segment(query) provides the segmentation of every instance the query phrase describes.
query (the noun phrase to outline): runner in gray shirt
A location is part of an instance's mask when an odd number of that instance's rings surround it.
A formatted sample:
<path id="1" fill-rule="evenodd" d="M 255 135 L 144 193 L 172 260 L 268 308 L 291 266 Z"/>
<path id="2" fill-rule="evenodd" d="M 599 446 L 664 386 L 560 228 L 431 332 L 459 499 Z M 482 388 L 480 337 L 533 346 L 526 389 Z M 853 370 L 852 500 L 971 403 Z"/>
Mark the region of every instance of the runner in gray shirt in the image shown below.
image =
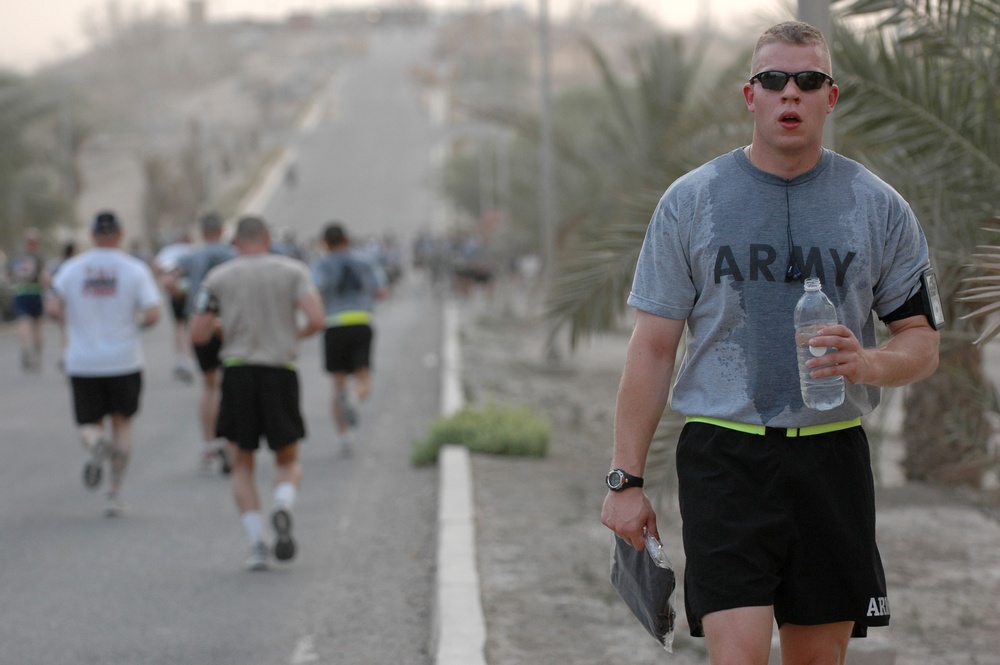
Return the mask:
<path id="1" fill-rule="evenodd" d="M 223 341 L 217 330 L 206 343 L 193 345 L 193 350 L 202 378 L 202 390 L 198 405 L 198 416 L 202 431 L 203 443 L 199 456 L 203 468 L 208 468 L 214 459 L 219 459 L 219 469 L 222 474 L 228 474 L 231 468 L 225 446 L 221 445 L 215 433 L 221 376 L 221 360 L 219 353 Z M 200 219 L 200 227 L 203 243 L 178 259 L 174 279 L 185 282 L 187 315 L 193 317 L 195 300 L 203 280 L 211 269 L 236 257 L 237 251 L 231 244 L 222 242 L 223 224 L 221 218 L 213 213 L 207 213 Z"/>
<path id="2" fill-rule="evenodd" d="M 374 260 L 353 249 L 349 238 L 342 224 L 332 221 L 324 229 L 322 238 L 328 253 L 313 264 L 312 274 L 324 304 L 326 327 L 324 338 L 324 359 L 326 371 L 332 375 L 333 385 L 332 414 L 342 456 L 350 456 L 354 444 L 349 431 L 358 424 L 357 404 L 367 399 L 371 391 L 371 353 L 374 339 L 373 312 L 376 301 L 387 296 L 388 281 L 383 270 Z"/>
<path id="3" fill-rule="evenodd" d="M 298 260 L 269 253 L 270 234 L 263 219 L 245 216 L 238 224 L 234 241 L 241 255 L 211 270 L 200 287 L 191 324 L 192 341 L 196 344 L 206 343 L 218 329 L 223 340 L 221 352 L 224 368 L 216 434 L 229 442 L 233 493 L 250 545 L 250 554 L 244 565 L 252 571 L 267 568 L 267 549 L 264 543 L 260 500 L 254 480 L 255 453 L 263 436 L 275 457 L 275 477 L 271 521 L 275 532 L 274 557 L 281 562 L 294 558 L 297 549 L 292 534 L 292 511 L 302 476 L 297 447 L 306 434 L 299 401 L 299 383 L 296 364 L 300 339 L 318 332 L 323 326 L 322 306 L 306 265 Z"/>

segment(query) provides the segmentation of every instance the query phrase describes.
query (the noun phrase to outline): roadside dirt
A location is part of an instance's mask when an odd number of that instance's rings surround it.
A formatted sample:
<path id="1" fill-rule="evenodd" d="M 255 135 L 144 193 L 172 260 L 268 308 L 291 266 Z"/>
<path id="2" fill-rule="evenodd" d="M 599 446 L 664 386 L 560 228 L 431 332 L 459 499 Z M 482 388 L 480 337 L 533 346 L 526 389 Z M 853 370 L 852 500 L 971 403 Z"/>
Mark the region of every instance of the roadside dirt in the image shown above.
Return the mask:
<path id="1" fill-rule="evenodd" d="M 598 521 L 604 494 L 602 479 L 609 463 L 614 402 L 627 342 L 627 333 L 596 339 L 554 364 L 543 353 L 544 331 L 531 308 L 502 289 L 492 300 L 475 299 L 464 304 L 461 332 L 464 384 L 467 402 L 529 405 L 550 419 L 554 433 L 549 456 L 542 460 L 473 455 L 479 567 L 487 626 L 487 661 L 492 665 L 651 663 L 706 664 L 703 640 L 690 638 L 681 610 L 672 655 L 666 653 L 634 620 L 609 583 L 610 534 Z M 868 639 L 852 641 L 851 652 L 857 661 L 918 665 L 1000 665 L 1000 534 L 995 497 L 903 483 L 888 445 L 882 454 L 877 533 L 889 583 L 892 619 L 890 628 L 873 630 Z M 669 493 L 659 519 L 666 550 L 680 577 L 683 571 L 679 518 Z M 678 590 L 673 601 L 679 611 L 684 604 Z"/>

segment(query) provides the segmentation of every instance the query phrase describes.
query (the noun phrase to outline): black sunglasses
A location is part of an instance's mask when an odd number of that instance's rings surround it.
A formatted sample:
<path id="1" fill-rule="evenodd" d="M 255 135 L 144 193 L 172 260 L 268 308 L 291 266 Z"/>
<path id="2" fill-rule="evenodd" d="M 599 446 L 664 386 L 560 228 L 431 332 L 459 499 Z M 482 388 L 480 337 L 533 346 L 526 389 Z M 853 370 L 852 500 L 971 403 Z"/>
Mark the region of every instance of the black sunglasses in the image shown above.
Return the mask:
<path id="1" fill-rule="evenodd" d="M 749 82 L 759 81 L 764 89 L 776 91 L 784 90 L 789 78 L 794 78 L 797 86 L 802 92 L 820 89 L 828 79 L 831 84 L 835 82 L 833 78 L 823 72 L 815 71 L 804 71 L 793 73 L 776 70 L 767 70 L 750 77 Z"/>

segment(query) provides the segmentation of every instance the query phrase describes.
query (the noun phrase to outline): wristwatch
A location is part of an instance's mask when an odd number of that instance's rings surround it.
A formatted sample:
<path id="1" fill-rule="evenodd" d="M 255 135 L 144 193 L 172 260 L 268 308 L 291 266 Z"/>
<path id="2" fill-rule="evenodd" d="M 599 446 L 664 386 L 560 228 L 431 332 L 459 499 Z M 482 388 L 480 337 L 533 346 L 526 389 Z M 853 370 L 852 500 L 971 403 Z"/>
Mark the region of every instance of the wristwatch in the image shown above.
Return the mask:
<path id="1" fill-rule="evenodd" d="M 642 477 L 632 475 L 621 469 L 613 469 L 606 475 L 606 483 L 609 489 L 616 492 L 632 487 L 643 487 L 644 481 Z"/>

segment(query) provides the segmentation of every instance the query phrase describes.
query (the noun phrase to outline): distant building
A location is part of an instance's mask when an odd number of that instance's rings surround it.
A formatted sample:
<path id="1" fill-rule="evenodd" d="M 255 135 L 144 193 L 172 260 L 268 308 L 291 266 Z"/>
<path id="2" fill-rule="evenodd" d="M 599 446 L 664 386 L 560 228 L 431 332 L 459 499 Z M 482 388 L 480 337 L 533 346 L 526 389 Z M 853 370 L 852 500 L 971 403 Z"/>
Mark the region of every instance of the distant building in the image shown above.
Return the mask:
<path id="1" fill-rule="evenodd" d="M 189 24 L 193 26 L 204 26 L 207 20 L 207 0 L 188 0 L 188 16 Z"/>
<path id="2" fill-rule="evenodd" d="M 304 12 L 296 12 L 288 15 L 286 22 L 287 27 L 294 30 L 308 30 L 314 28 L 316 23 L 315 17 L 312 14 Z"/>

